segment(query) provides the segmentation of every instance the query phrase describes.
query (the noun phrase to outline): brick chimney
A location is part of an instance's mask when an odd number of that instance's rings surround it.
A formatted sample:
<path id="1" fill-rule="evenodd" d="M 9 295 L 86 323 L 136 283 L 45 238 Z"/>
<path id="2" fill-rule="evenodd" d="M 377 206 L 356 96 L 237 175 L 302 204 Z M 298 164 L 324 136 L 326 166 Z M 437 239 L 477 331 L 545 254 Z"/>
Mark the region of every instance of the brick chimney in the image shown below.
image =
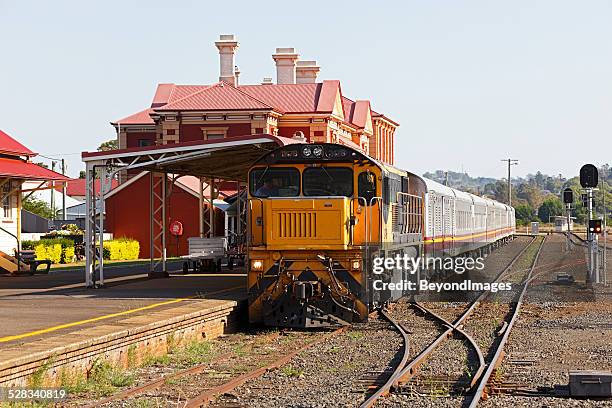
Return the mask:
<path id="1" fill-rule="evenodd" d="M 315 61 L 297 61 L 296 70 L 296 83 L 300 84 L 307 83 L 315 83 L 320 70 L 320 68 Z"/>
<path id="2" fill-rule="evenodd" d="M 276 53 L 272 55 L 273 58 L 276 64 L 277 72 L 277 84 L 296 84 L 296 62 L 299 56 L 296 52 L 294 48 L 276 48 Z"/>
<path id="3" fill-rule="evenodd" d="M 215 44 L 219 51 L 220 59 L 220 72 L 219 81 L 224 81 L 236 86 L 237 84 L 237 79 L 235 75 L 235 62 L 234 64 L 235 51 L 240 46 L 234 34 L 228 35 L 220 35 L 220 39 Z"/>

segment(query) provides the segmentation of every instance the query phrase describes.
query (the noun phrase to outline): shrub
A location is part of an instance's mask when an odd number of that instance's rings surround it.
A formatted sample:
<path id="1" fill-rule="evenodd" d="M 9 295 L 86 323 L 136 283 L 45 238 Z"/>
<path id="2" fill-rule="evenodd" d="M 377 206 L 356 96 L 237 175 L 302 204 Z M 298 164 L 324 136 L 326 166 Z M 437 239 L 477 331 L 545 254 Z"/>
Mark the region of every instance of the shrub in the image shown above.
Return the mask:
<path id="1" fill-rule="evenodd" d="M 61 244 L 49 244 L 41 243 L 35 246 L 35 250 L 36 258 L 40 260 L 49 259 L 52 263 L 57 264 L 61 262 L 62 254 L 62 249 Z"/>
<path id="2" fill-rule="evenodd" d="M 30 242 L 26 241 L 22 244 L 22 249 L 27 249 L 24 243 L 28 245 L 32 245 L 38 260 L 49 259 L 55 264 L 62 263 L 69 263 L 73 261 L 75 254 L 74 243 L 71 239 L 61 238 L 55 238 L 53 239 L 42 239 L 39 241 Z"/>
<path id="3" fill-rule="evenodd" d="M 135 240 L 127 238 L 120 238 L 104 242 L 103 258 L 109 260 L 133 260 L 138 259 L 140 247 L 139 246 L 139 242 Z"/>
<path id="4" fill-rule="evenodd" d="M 38 241 L 27 240 L 23 240 L 21 243 L 21 249 L 24 250 L 34 250 L 35 245 L 38 244 Z"/>

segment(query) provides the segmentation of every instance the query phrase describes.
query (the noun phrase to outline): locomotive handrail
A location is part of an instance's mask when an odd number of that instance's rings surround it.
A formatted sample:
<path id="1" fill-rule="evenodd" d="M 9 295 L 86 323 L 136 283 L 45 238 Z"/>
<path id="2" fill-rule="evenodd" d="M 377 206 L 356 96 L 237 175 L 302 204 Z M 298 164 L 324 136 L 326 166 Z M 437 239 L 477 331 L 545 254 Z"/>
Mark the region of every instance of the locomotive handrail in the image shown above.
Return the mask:
<path id="1" fill-rule="evenodd" d="M 352 210 L 352 204 L 354 200 L 357 200 L 358 204 L 360 204 L 360 200 L 363 200 L 364 204 L 364 209 L 368 208 L 367 207 L 367 201 L 365 197 L 357 196 L 359 197 L 354 197 L 350 199 L 351 207 Z M 364 229 L 365 230 L 364 234 L 365 240 L 366 254 L 367 252 L 368 237 L 367 239 L 368 228 L 367 215 L 366 213 Z M 351 242 L 353 246 L 354 244 L 354 228 L 352 228 L 351 231 Z"/>
<path id="2" fill-rule="evenodd" d="M 376 200 L 383 201 L 382 197 L 378 196 L 370 198 L 370 201 L 368 209 L 369 210 L 368 215 L 370 217 L 369 222 L 371 222 L 371 212 L 374 200 L 375 201 Z M 370 235 L 368 235 L 368 242 L 371 241 L 371 230 L 369 231 Z M 382 205 L 381 208 L 379 210 L 379 219 L 380 219 L 382 212 Z M 379 225 L 380 227 L 380 223 L 379 221 Z"/>
<path id="3" fill-rule="evenodd" d="M 396 192 L 396 202 L 400 203 L 399 202 L 399 197 L 401 196 L 405 196 L 409 198 L 410 199 L 415 199 L 416 201 L 420 203 L 422 201 L 422 197 L 415 195 L 403 192 Z M 423 215 L 422 209 L 419 205 L 417 208 L 421 210 L 421 212 L 409 212 L 407 211 L 404 215 L 408 216 L 409 215 L 415 215 L 422 219 Z M 409 200 L 408 202 L 401 206 L 404 207 L 407 203 L 411 208 L 412 206 L 411 201 Z M 404 231 L 402 231 L 404 234 L 406 229 L 407 225 L 403 223 L 403 227 Z M 418 231 L 415 233 L 422 232 L 422 229 L 422 228 L 418 227 L 421 231 Z"/>

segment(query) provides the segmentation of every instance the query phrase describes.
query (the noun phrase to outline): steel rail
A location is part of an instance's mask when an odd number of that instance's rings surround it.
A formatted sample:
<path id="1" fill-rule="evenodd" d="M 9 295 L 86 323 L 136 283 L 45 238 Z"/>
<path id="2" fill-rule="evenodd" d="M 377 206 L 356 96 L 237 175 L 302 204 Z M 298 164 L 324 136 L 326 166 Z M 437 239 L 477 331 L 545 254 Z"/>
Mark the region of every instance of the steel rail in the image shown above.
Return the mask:
<path id="1" fill-rule="evenodd" d="M 469 334 L 459 327 L 459 323 L 455 324 L 449 322 L 445 319 L 434 312 L 424 307 L 416 301 L 413 306 L 419 309 L 424 313 L 429 314 L 438 320 L 448 328 L 444 335 L 449 339 L 454 330 L 466 339 L 477 354 L 479 362 L 478 368 L 472 377 L 470 384 L 470 389 L 474 386 L 482 374 L 485 368 L 484 356 L 480 348 L 475 341 Z"/>
<path id="2" fill-rule="evenodd" d="M 372 407 L 379 398 L 388 394 L 396 381 L 400 371 L 398 369 L 404 366 L 408 360 L 409 356 L 409 345 L 408 334 L 402 325 L 386 313 L 384 310 L 380 309 L 379 314 L 393 325 L 397 331 L 401 334 L 403 342 L 402 349 L 402 357 L 396 368 L 386 382 L 378 388 L 376 392 L 360 405 L 360 408 L 367 408 Z"/>
<path id="3" fill-rule="evenodd" d="M 315 345 L 320 343 L 337 334 L 344 331 L 347 327 L 342 327 L 324 335 L 293 351 L 276 360 L 267 366 L 258 368 L 243 374 L 223 384 L 204 391 L 197 396 L 185 402 L 182 406 L 184 408 L 192 408 L 205 406 L 219 395 L 229 392 L 240 386 L 248 381 L 258 378 L 270 370 L 276 369 L 286 364 L 299 354 Z"/>
<path id="4" fill-rule="evenodd" d="M 417 369 L 432 353 L 442 342 L 450 337 L 453 331 L 457 331 L 463 336 L 470 339 L 473 343 L 473 339 L 459 328 L 473 312 L 483 298 L 489 295 L 489 291 L 483 291 L 470 305 L 451 325 L 435 313 L 421 305 L 418 306 L 419 308 L 440 321 L 444 321 L 448 328 L 441 334 L 424 350 L 411 361 L 402 371 L 399 376 L 399 380 L 395 385 L 396 388 L 412 379 L 416 373 Z M 500 281 L 516 262 L 534 242 L 537 238 L 533 237 L 531 241 L 524 247 L 496 277 L 493 283 Z M 481 365 L 475 374 L 481 375 L 484 369 L 484 365 Z M 479 360 L 482 355 L 481 349 L 474 344 L 478 350 Z"/>
<path id="5" fill-rule="evenodd" d="M 508 339 L 514 324 L 517 318 L 533 272 L 540 256 L 544 244 L 546 240 L 546 235 L 541 242 L 527 277 L 524 281 L 523 287 L 515 307 L 511 318 L 497 347 L 494 355 L 487 369 L 482 377 L 470 403 L 469 408 L 473 408 L 477 406 L 480 401 L 485 395 L 486 387 L 502 356 L 504 347 Z"/>
<path id="6" fill-rule="evenodd" d="M 232 356 L 232 351 L 221 355 L 211 361 L 204 363 L 163 376 L 140 385 L 123 391 L 98 401 L 90 405 L 86 406 L 86 408 L 90 408 L 101 407 L 111 402 L 124 400 L 161 387 L 169 380 L 178 379 L 190 375 L 198 374 L 204 371 L 212 364 L 219 362 Z"/>
<path id="7" fill-rule="evenodd" d="M 377 390 L 370 398 L 360 405 L 360 408 L 367 408 L 372 407 L 379 398 L 387 395 L 391 390 L 396 389 L 402 384 L 408 382 L 416 373 L 418 368 L 433 352 L 440 344 L 451 336 L 454 331 L 467 339 L 478 355 L 479 361 L 479 367 L 472 379 L 470 387 L 474 386 L 484 371 L 485 366 L 484 357 L 481 350 L 477 345 L 473 338 L 459 327 L 471 314 L 482 299 L 489 294 L 484 290 L 478 297 L 462 315 L 452 323 L 416 302 L 412 303 L 414 307 L 431 316 L 442 323 L 447 328 L 439 336 L 407 364 L 402 360 L 386 383 Z M 493 282 L 498 282 L 505 275 L 532 244 L 536 241 L 537 237 L 534 236 L 530 242 L 524 247 L 496 277 Z M 397 324 L 401 333 L 406 333 L 401 324 Z M 398 323 L 393 320 L 389 320 L 394 324 Z M 408 341 L 406 337 L 405 345 Z M 390 315 L 385 317 L 389 319 Z"/>

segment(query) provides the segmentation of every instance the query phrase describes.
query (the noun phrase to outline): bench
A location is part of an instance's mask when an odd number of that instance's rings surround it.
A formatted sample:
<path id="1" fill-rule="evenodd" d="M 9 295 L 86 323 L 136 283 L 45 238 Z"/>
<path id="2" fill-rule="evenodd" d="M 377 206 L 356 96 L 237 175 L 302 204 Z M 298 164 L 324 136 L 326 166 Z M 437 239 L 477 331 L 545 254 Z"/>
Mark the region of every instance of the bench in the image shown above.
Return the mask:
<path id="1" fill-rule="evenodd" d="M 189 237 L 188 244 L 189 254 L 181 257 L 185 260 L 183 264 L 183 273 L 188 273 L 190 269 L 194 272 L 201 272 L 208 271 L 212 272 L 221 270 L 221 262 L 226 253 L 227 245 L 227 240 L 223 237 L 204 238 L 196 237 Z"/>
<path id="2" fill-rule="evenodd" d="M 41 272 L 48 275 L 51 265 L 51 260 L 37 260 L 36 255 L 34 250 L 21 250 L 20 255 L 21 262 L 22 262 L 30 266 L 30 270 L 31 274 L 38 272 L 38 267 L 41 265 L 45 265 L 45 268 Z"/>

